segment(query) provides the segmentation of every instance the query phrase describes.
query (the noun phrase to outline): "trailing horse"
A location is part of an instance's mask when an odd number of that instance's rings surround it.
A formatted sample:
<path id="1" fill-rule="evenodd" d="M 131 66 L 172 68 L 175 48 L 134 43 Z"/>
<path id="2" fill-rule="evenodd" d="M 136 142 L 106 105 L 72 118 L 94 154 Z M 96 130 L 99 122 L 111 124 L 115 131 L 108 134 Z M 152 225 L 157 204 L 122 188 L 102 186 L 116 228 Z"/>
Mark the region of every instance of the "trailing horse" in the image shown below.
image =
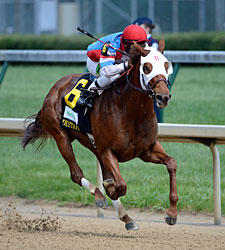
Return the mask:
<path id="1" fill-rule="evenodd" d="M 66 129 L 61 126 L 62 108 L 62 101 L 64 96 L 73 89 L 76 82 L 81 75 L 70 74 L 64 77 L 55 83 L 47 95 L 41 109 L 36 116 L 35 121 L 28 126 L 24 137 L 22 143 L 24 149 L 30 143 L 35 143 L 38 138 L 46 139 L 51 136 L 56 141 L 59 151 L 69 166 L 72 181 L 88 189 L 95 198 L 96 205 L 103 208 L 108 206 L 106 199 L 97 187 L 88 181 L 85 177 L 81 169 L 78 165 L 73 151 L 71 143 L 76 139 L 84 146 L 94 153 L 99 161 L 101 166 L 103 177 L 103 183 L 106 193 L 110 198 L 118 213 L 120 218 L 125 224 L 126 229 L 138 229 L 137 225 L 128 215 L 118 198 L 126 194 L 126 183 L 121 175 L 118 162 L 125 162 L 137 157 L 146 162 L 152 162 L 158 164 L 163 164 L 167 166 L 170 182 L 170 206 L 167 210 L 165 220 L 170 225 L 176 224 L 177 213 L 176 204 L 178 200 L 176 185 L 176 161 L 171 157 L 166 154 L 163 148 L 157 139 L 157 134 L 158 128 L 156 116 L 153 107 L 153 100 L 155 100 L 159 108 L 163 108 L 167 106 L 170 99 L 168 87 L 168 76 L 171 72 L 172 66 L 163 55 L 165 44 L 163 40 L 160 40 L 158 52 L 155 48 L 149 47 L 144 49 L 135 43 L 130 53 L 130 58 L 133 64 L 132 68 L 118 79 L 115 87 L 107 90 L 94 101 L 94 106 L 90 113 L 91 130 L 95 145 L 86 134 L 70 129 Z"/>

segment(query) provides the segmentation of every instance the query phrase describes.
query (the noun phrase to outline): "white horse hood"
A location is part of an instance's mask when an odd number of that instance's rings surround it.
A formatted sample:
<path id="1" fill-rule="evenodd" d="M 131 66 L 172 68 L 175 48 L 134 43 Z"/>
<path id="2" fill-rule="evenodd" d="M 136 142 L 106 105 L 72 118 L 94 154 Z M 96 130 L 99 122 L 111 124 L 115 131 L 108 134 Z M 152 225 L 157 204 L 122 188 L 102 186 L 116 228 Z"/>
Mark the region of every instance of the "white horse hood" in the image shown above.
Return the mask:
<path id="1" fill-rule="evenodd" d="M 173 73 L 172 63 L 168 61 L 166 57 L 155 48 L 153 47 L 147 47 L 149 46 L 145 47 L 145 50 L 150 50 L 150 53 L 146 56 L 141 56 L 140 73 L 140 80 L 142 87 L 142 88 L 146 89 L 145 85 L 147 85 L 149 81 L 153 78 L 158 75 L 162 75 L 165 76 L 166 80 L 168 80 L 169 75 Z M 149 74 L 145 74 L 143 68 L 143 67 L 145 63 L 151 63 L 152 65 L 152 70 Z M 169 63 L 168 64 L 168 68 L 166 72 L 165 66 L 165 62 Z M 144 79 L 144 83 L 143 81 Z"/>

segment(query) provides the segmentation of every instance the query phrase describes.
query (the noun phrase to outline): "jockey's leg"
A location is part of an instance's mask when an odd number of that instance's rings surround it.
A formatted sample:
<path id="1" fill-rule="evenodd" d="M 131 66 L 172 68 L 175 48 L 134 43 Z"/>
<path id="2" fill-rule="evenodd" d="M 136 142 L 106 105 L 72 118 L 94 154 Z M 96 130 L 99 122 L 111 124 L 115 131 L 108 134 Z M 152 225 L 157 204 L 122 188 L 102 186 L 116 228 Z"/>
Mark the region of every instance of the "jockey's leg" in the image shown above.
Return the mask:
<path id="1" fill-rule="evenodd" d="M 98 77 L 99 77 L 100 73 L 98 71 L 99 66 L 99 62 L 92 61 L 88 56 L 87 61 L 87 66 L 88 72 L 90 72 L 93 76 Z"/>
<path id="2" fill-rule="evenodd" d="M 102 75 L 98 78 L 94 80 L 92 84 L 90 85 L 88 89 L 90 91 L 83 91 L 80 96 L 77 103 L 81 105 L 86 107 L 91 108 L 93 107 L 93 102 L 97 95 L 102 93 L 102 90 L 99 91 L 96 89 L 108 86 L 111 82 L 115 81 L 119 76 L 119 74 L 114 76 L 108 77 L 104 75 Z"/>
<path id="3" fill-rule="evenodd" d="M 82 91 L 80 97 L 77 102 L 80 105 L 84 106 L 88 108 L 92 108 L 93 107 L 93 103 L 92 105 L 94 99 L 97 95 L 97 93 L 93 91 L 94 92 L 88 91 Z M 90 73 L 97 78 L 99 75 L 98 69 L 99 67 L 99 62 L 92 61 L 88 56 L 87 61 L 87 68 Z M 90 90 L 90 88 L 97 88 L 96 80 L 94 80 L 92 84 L 89 86 L 88 90 Z"/>
<path id="4" fill-rule="evenodd" d="M 126 70 L 127 66 L 123 63 L 119 63 L 121 64 L 107 66 L 103 68 L 99 71 L 99 66 L 98 62 L 94 62 L 89 57 L 87 60 L 87 67 L 90 73 L 98 78 L 95 80 L 93 82 L 89 87 L 90 88 L 87 89 L 91 91 L 83 91 L 80 96 L 77 103 L 81 105 L 90 108 L 94 107 L 93 106 L 93 101 L 96 96 L 96 92 L 98 88 L 103 88 L 109 85 L 114 81 L 120 76 L 120 73 L 122 73 Z"/>
<path id="5" fill-rule="evenodd" d="M 98 86 L 96 87 L 100 87 L 102 88 L 107 86 L 117 79 L 120 75 L 121 74 L 116 74 L 118 75 L 110 76 L 110 77 L 105 75 L 101 75 L 101 76 L 97 78 L 97 84 Z M 90 86 L 90 90 L 91 88 L 93 86 Z"/>

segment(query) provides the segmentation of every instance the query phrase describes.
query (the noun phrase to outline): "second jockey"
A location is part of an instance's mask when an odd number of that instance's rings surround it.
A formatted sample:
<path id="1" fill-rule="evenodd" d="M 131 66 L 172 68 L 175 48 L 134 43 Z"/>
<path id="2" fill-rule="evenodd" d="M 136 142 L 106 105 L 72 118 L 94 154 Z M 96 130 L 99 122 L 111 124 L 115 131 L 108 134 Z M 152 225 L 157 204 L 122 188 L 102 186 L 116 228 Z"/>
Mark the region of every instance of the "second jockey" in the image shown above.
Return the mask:
<path id="1" fill-rule="evenodd" d="M 148 40 L 146 31 L 141 27 L 133 24 L 126 27 L 123 32 L 114 33 L 101 38 L 99 39 L 108 44 L 103 44 L 99 41 L 95 42 L 88 46 L 87 51 L 87 68 L 89 72 L 97 78 L 92 83 L 87 91 L 82 92 L 78 101 L 78 104 L 85 106 L 92 109 L 92 103 L 93 99 L 96 95 L 96 92 L 90 90 L 98 88 L 103 88 L 107 86 L 117 79 L 120 75 L 120 74 L 125 72 L 130 66 L 128 61 L 129 57 L 107 46 L 109 44 L 115 48 L 127 52 L 129 55 L 130 48 L 134 41 L 144 47 Z"/>

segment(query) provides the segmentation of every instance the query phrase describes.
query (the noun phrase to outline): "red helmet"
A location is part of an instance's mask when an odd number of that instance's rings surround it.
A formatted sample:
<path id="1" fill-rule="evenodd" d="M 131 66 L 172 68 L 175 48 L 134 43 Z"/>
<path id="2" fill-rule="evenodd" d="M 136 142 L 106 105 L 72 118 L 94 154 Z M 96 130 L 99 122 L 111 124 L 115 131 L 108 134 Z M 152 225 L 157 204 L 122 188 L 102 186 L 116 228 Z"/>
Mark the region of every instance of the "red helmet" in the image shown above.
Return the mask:
<path id="1" fill-rule="evenodd" d="M 148 41 L 147 36 L 147 34 L 145 30 L 141 27 L 137 25 L 132 24 L 132 25 L 127 26 L 124 30 L 122 36 L 122 42 L 125 43 L 132 43 L 133 41 L 138 42 L 146 42 Z"/>

